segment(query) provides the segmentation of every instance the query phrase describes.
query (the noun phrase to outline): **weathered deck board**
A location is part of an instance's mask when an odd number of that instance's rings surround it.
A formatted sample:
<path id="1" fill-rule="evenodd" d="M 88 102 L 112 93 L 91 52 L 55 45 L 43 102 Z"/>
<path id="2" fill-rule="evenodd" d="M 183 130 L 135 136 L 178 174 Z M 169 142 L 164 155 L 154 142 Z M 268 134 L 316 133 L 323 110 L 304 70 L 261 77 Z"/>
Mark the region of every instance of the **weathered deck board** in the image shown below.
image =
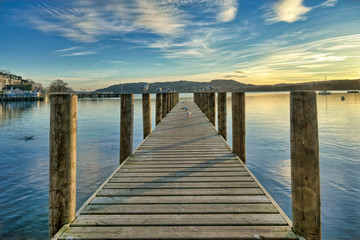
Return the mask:
<path id="1" fill-rule="evenodd" d="M 152 133 L 134 153 L 112 176 L 80 210 L 76 219 L 70 226 L 66 227 L 57 235 L 58 239 L 65 239 L 71 237 L 82 239 L 299 239 L 292 231 L 290 221 L 250 172 L 232 152 L 204 115 L 193 102 L 185 102 L 192 113 L 190 117 L 186 117 L 185 112 L 179 108 L 185 105 L 180 103 L 167 115 Z"/>

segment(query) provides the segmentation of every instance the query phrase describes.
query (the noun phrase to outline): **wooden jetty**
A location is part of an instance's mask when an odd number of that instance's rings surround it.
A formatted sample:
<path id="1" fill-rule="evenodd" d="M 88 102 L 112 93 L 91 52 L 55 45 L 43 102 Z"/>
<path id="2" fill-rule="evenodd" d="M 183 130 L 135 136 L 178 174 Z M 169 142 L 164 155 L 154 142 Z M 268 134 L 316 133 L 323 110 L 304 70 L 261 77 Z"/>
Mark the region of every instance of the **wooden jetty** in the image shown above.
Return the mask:
<path id="1" fill-rule="evenodd" d="M 55 221 L 51 218 L 63 218 L 63 224 L 56 231 L 51 228 L 53 239 L 261 239 L 301 239 L 300 232 L 304 236 L 309 226 L 296 219 L 299 229 L 295 231 L 290 220 L 260 183 L 249 170 L 242 159 L 234 153 L 225 140 L 224 131 L 217 131 L 211 123 L 216 120 L 213 111 L 216 105 L 205 101 L 215 101 L 211 93 L 205 93 L 206 100 L 199 94 L 195 94 L 194 101 L 179 102 L 178 95 L 166 94 L 166 101 L 157 99 L 157 111 L 169 111 L 152 132 L 147 130 L 144 141 L 133 153 L 128 153 L 133 144 L 124 144 L 128 147 L 121 152 L 128 154 L 126 158 L 122 156 L 121 164 L 75 214 L 74 191 L 70 189 L 76 183 L 64 183 L 67 187 L 63 199 L 58 195 L 56 199 L 52 197 L 59 181 L 56 177 L 59 167 L 51 168 L 50 187 L 50 210 L 54 212 L 55 205 L 65 203 L 62 208 L 66 213 L 61 216 L 56 212 L 50 215 L 50 228 Z M 77 127 L 74 121 L 74 97 L 62 96 L 69 104 L 68 128 L 73 130 Z M 121 107 L 121 114 L 133 115 L 133 95 L 127 94 Z M 65 138 L 66 146 L 70 146 L 67 165 L 60 168 L 76 167 L 76 154 L 71 154 L 74 148 L 71 138 Z M 51 135 L 52 143 L 50 153 L 50 166 L 55 166 L 51 162 L 60 152 L 56 150 L 57 137 Z M 236 129 L 241 135 L 234 142 L 240 146 L 236 151 L 243 151 L 245 130 Z M 122 116 L 122 128 L 132 129 L 131 117 Z M 301 211 L 299 203 L 304 202 L 299 195 L 293 203 L 297 206 L 296 211 Z M 233 101 L 243 101 L 244 93 L 233 95 Z M 73 179 L 76 175 L 70 170 L 66 170 L 65 178 Z M 314 235 L 312 231 L 306 239 L 320 239 L 319 234 Z M 149 106 L 150 97 L 143 95 L 144 106 Z M 245 126 L 245 121 L 241 120 L 237 125 L 239 129 Z M 224 114 L 223 102 L 220 102 L 220 114 Z M 170 108 L 158 106 L 165 102 L 170 104 Z M 227 117 L 221 116 L 222 128 Z M 55 96 L 51 102 L 55 103 L 60 96 Z M 191 116 L 182 107 L 190 108 Z M 226 101 L 222 93 L 219 101 Z M 307 213 L 302 215 L 302 220 L 307 219 Z M 295 183 L 292 188 L 299 188 Z M 156 95 L 161 99 L 163 94 Z M 163 115 L 158 113 L 157 119 Z M 57 129 L 54 125 L 50 129 Z M 133 134 L 127 130 L 126 134 Z M 306 201 L 313 201 L 308 197 Z M 245 156 L 244 152 L 239 154 Z"/>

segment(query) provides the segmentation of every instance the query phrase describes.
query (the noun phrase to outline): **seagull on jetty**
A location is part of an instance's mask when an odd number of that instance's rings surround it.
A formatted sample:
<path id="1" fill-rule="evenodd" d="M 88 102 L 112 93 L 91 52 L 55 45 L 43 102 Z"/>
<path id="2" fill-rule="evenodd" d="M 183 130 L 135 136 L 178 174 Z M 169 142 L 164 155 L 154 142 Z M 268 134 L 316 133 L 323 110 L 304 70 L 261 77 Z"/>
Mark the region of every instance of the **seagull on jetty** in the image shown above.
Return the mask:
<path id="1" fill-rule="evenodd" d="M 204 87 L 204 91 L 211 92 L 209 91 L 214 91 L 217 89 L 214 87 L 209 85 L 209 87 L 208 85 L 205 89 Z"/>
<path id="2" fill-rule="evenodd" d="M 159 87 L 155 89 L 155 92 L 162 92 L 162 88 L 160 87 Z"/>
<path id="3" fill-rule="evenodd" d="M 25 141 L 31 140 L 35 137 L 33 136 L 28 136 L 30 137 L 26 136 L 25 137 Z"/>
<path id="4" fill-rule="evenodd" d="M 149 83 L 146 83 L 141 90 L 142 93 L 144 93 L 148 90 L 149 86 Z"/>

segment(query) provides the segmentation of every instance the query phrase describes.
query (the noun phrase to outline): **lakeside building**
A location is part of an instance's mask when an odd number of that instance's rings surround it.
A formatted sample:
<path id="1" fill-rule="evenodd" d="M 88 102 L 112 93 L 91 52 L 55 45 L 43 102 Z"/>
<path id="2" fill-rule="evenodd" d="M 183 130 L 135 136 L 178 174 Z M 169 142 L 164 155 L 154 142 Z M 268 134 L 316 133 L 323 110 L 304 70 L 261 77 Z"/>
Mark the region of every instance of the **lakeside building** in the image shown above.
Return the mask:
<path id="1" fill-rule="evenodd" d="M 18 89 L 28 91 L 32 91 L 33 89 L 33 84 L 28 80 L 23 79 L 21 76 L 18 76 L 7 72 L 1 71 L 0 72 L 0 92 L 1 90 Z"/>

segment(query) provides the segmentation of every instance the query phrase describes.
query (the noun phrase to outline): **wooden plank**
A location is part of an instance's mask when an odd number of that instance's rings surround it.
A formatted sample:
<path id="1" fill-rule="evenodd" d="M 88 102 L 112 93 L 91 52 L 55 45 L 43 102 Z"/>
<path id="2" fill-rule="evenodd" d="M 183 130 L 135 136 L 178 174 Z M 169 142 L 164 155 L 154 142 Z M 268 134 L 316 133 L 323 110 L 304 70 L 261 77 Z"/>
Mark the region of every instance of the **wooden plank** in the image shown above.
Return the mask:
<path id="1" fill-rule="evenodd" d="M 139 214 L 121 215 L 121 217 L 117 215 L 81 215 L 72 225 L 72 227 L 91 226 L 209 226 L 207 225 L 214 226 L 286 226 L 287 224 L 280 214 L 224 214 L 220 213 L 216 214 L 182 214 L 174 213 L 172 214 Z"/>
<path id="2" fill-rule="evenodd" d="M 263 239 L 298 239 L 289 226 L 285 226 L 147 226 L 145 227 L 74 227 L 67 229 L 60 239 L 65 239 L 68 237 L 83 239 L 134 239 L 134 235 L 138 239 L 259 239 L 261 235 Z"/>
<path id="3" fill-rule="evenodd" d="M 132 177 L 128 178 L 124 177 L 116 177 L 112 178 L 109 182 L 164 182 L 162 183 L 171 182 L 223 182 L 252 182 L 253 180 L 252 178 L 248 176 L 243 176 L 245 177 L 136 177 Z"/>
<path id="4" fill-rule="evenodd" d="M 237 160 L 236 156 L 204 156 L 200 155 L 192 156 L 186 156 L 186 157 L 180 154 L 176 155 L 160 156 L 145 155 L 139 156 L 134 155 L 132 156 L 132 160 L 142 161 L 151 160 L 159 160 L 157 161 L 164 160 L 169 160 L 173 161 L 180 160 L 202 160 L 212 162 L 210 161 L 219 160 Z"/>
<path id="5" fill-rule="evenodd" d="M 150 204 L 165 203 L 170 204 L 189 203 L 187 204 L 196 203 L 270 203 L 269 199 L 264 195 L 258 195 L 238 196 L 233 196 L 149 196 L 143 197 L 139 196 L 127 197 L 95 197 L 91 203 L 92 204 Z"/>
<path id="6" fill-rule="evenodd" d="M 137 172 L 135 173 L 148 172 L 171 172 L 175 173 L 194 172 L 200 173 L 207 172 L 212 172 L 222 174 L 222 172 L 238 172 L 236 173 L 242 172 L 242 173 L 246 172 L 244 168 L 237 168 L 231 167 L 233 168 L 226 167 L 222 167 L 220 168 L 216 167 L 210 168 L 212 167 L 181 167 L 173 168 L 169 167 L 155 168 L 147 167 L 149 168 L 142 168 L 139 167 L 135 168 L 125 168 L 118 171 L 119 174 L 124 173 Z"/>
<path id="7" fill-rule="evenodd" d="M 219 188 L 213 189 L 209 188 L 207 189 L 175 189 L 177 190 L 171 189 L 104 189 L 99 192 L 97 196 L 101 197 L 104 196 L 116 197 L 117 196 L 217 196 L 246 195 L 262 195 L 264 194 L 261 189 L 257 188 L 237 188 L 217 189 Z"/>
<path id="8" fill-rule="evenodd" d="M 265 203 L 247 204 L 241 203 L 211 204 L 199 204 L 193 203 L 191 204 L 150 204 L 152 205 L 144 204 L 119 204 L 113 205 L 105 204 L 107 205 L 97 204 L 89 204 L 84 210 L 81 214 L 92 215 L 110 215 L 133 214 L 181 214 L 197 214 L 201 213 L 206 214 L 222 214 L 226 213 L 237 214 L 278 214 L 277 209 L 273 205 L 269 203 Z"/>
<path id="9" fill-rule="evenodd" d="M 210 172 L 189 171 L 185 171 L 181 172 L 179 169 L 179 171 L 173 172 L 128 172 L 122 172 L 115 174 L 114 178 L 121 178 L 119 177 L 129 178 L 150 177 L 231 177 L 244 176 L 248 176 L 250 175 L 246 172 L 228 172 L 230 171 L 223 172 L 219 171 L 215 172 L 208 171 Z"/>
<path id="10" fill-rule="evenodd" d="M 107 183 L 104 187 L 104 189 L 109 188 L 129 188 L 136 189 L 134 188 L 148 189 L 157 188 L 155 189 L 165 188 L 169 189 L 186 188 L 196 189 L 207 188 L 243 188 L 258 187 L 258 185 L 254 182 L 209 182 L 211 183 L 205 182 L 196 183 L 192 182 L 184 182 L 176 183 L 178 182 L 164 183 L 154 183 L 151 182 L 147 183 Z"/>
<path id="11" fill-rule="evenodd" d="M 220 161 L 209 163 L 206 161 L 195 161 L 191 162 L 187 161 L 151 161 L 149 160 L 145 162 L 143 161 L 138 161 L 132 160 L 127 162 L 127 164 L 121 169 L 126 169 L 147 168 L 169 168 L 171 167 L 172 169 L 180 167 L 182 168 L 185 167 L 189 168 L 194 166 L 203 167 L 215 167 L 219 168 L 224 167 L 230 167 L 239 168 L 239 166 L 241 171 L 244 168 L 239 163 L 232 160 L 228 161 Z"/>

